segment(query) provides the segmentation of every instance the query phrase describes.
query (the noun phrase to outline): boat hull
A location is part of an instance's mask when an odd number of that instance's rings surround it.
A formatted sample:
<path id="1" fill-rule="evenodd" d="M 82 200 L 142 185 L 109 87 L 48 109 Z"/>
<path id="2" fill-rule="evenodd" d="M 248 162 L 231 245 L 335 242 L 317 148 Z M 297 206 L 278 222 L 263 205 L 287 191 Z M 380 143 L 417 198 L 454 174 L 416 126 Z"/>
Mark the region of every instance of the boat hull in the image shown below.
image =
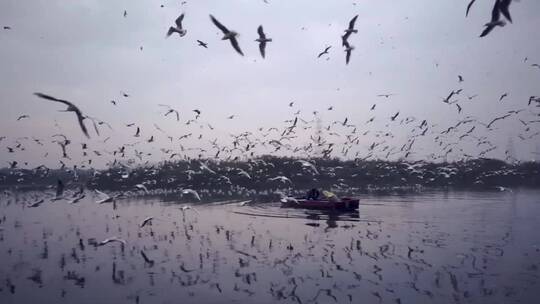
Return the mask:
<path id="1" fill-rule="evenodd" d="M 315 199 L 317 200 L 301 198 L 296 198 L 296 202 L 292 201 L 283 202 L 281 207 L 290 208 L 315 209 L 322 210 L 352 211 L 358 209 L 359 205 L 359 199 L 351 198 L 342 198 L 337 201 L 331 201 L 324 199 Z"/>

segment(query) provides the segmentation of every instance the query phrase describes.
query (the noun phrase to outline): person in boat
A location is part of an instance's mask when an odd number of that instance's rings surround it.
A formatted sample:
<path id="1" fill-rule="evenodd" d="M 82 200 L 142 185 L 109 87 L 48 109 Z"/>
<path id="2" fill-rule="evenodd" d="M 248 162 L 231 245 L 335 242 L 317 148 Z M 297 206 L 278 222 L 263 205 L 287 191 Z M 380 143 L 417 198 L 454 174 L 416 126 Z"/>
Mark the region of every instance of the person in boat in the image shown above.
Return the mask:
<path id="1" fill-rule="evenodd" d="M 331 202 L 335 202 L 339 201 L 338 197 L 333 193 L 325 190 L 323 193 L 324 198 Z"/>
<path id="2" fill-rule="evenodd" d="M 315 188 L 314 188 L 309 191 L 308 192 L 306 197 L 310 200 L 317 200 L 319 198 L 320 194 L 319 190 Z"/>

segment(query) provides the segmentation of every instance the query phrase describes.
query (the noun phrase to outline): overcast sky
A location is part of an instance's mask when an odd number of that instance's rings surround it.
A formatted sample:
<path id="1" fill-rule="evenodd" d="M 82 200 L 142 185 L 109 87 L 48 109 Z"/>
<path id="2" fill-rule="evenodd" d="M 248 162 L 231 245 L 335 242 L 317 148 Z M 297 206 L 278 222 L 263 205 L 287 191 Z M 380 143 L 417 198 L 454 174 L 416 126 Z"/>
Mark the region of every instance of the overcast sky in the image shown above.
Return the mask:
<path id="1" fill-rule="evenodd" d="M 540 96 L 540 69 L 530 65 L 540 62 L 540 2 L 528 0 L 512 3 L 511 10 L 514 23 L 495 30 L 485 38 L 478 37 L 491 14 L 492 0 L 477 1 L 465 19 L 467 1 L 404 0 L 352 1 L 248 0 L 182 1 L 1 0 L 0 7 L 0 136 L 7 136 L 0 143 L 0 168 L 10 161 L 57 164 L 60 154 L 58 146 L 50 143 L 52 134 L 63 133 L 71 139 L 72 163 L 81 161 L 79 143 L 87 142 L 92 150 L 111 151 L 122 145 L 155 137 L 153 145 L 141 144 L 140 150 L 152 151 L 157 161 L 159 148 L 178 149 L 177 137 L 191 132 L 196 137 L 181 142 L 187 148 L 205 145 L 216 137 L 223 144 L 230 144 L 229 134 L 276 126 L 282 128 L 298 109 L 302 119 L 311 120 L 313 111 L 318 110 L 323 127 L 346 118 L 362 132 L 369 130 L 356 148 L 361 156 L 368 155 L 367 148 L 376 140 L 376 131 L 390 131 L 394 137 L 387 140 L 400 148 L 415 125 L 426 119 L 433 131 L 441 132 L 469 115 L 485 123 L 513 109 L 527 110 L 495 125 L 492 131 L 475 130 L 475 137 L 486 136 L 500 148 L 487 156 L 503 158 L 509 142 L 513 141 L 516 158 L 535 159 L 540 136 L 519 140 L 540 130 L 540 123 L 530 124 L 528 130 L 518 121 L 538 119 L 538 108 L 526 106 L 530 95 Z M 57 112 L 64 106 L 32 96 L 36 91 L 72 101 L 86 114 L 110 123 L 113 131 L 102 126 L 101 136 L 87 140 L 82 134 L 72 113 Z M 216 16 L 225 26 L 240 33 L 239 42 L 246 56 L 237 55 L 209 19 L 209 14 Z M 345 65 L 345 56 L 340 38 L 350 19 L 358 13 L 357 32 L 348 39 L 355 48 L 349 65 Z M 413 159 L 422 159 L 431 152 L 440 153 L 432 137 L 415 143 Z M 256 28 L 261 24 L 272 41 L 267 47 L 267 57 L 263 61 L 258 52 Z M 184 25 L 188 35 L 165 38 L 165 33 L 181 12 L 185 12 Z M 41 138 L 45 146 L 22 140 L 25 151 L 8 153 L 6 147 L 14 147 L 18 137 Z M 441 101 L 452 91 L 464 89 L 456 99 L 464 111 Z M 398 110 L 401 118 L 414 117 L 418 120 L 407 126 L 389 120 Z M 157 104 L 167 104 L 180 111 L 181 123 L 177 121 Z M 473 154 L 479 151 L 472 140 L 457 145 Z M 298 146 L 306 143 L 313 132 L 309 129 L 297 139 Z M 133 138 L 135 130 L 124 125 L 132 122 L 141 127 L 141 138 Z M 195 118 L 194 108 L 203 112 L 196 124 L 185 125 L 186 120 Z M 176 140 L 172 143 L 154 127 L 154 123 Z M 317 59 L 317 54 L 330 45 L 329 55 Z M 198 46 L 196 39 L 208 42 L 208 50 Z M 396 94 L 387 99 L 376 96 L 384 93 Z M 508 97 L 499 103 L 499 96 L 508 92 Z M 24 113 L 31 117 L 16 121 Z M 366 121 L 374 116 L 374 122 L 366 126 Z M 458 83 L 458 75 L 463 75 L 464 82 Z M 120 92 L 126 92 L 131 96 L 125 99 Z M 207 129 L 208 122 L 216 129 Z"/>

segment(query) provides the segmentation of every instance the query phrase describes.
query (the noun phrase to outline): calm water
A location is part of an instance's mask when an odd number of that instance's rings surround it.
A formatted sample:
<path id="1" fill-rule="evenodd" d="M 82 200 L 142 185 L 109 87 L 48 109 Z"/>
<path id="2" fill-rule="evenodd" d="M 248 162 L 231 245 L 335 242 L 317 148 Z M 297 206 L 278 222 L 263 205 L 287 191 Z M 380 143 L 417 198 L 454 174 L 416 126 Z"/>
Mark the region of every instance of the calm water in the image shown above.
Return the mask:
<path id="1" fill-rule="evenodd" d="M 540 191 L 515 190 L 511 192 L 435 192 L 405 195 L 363 196 L 359 213 L 335 215 L 278 208 L 279 204 L 239 205 L 240 200 L 196 205 L 196 211 L 179 209 L 183 204 L 157 197 L 120 199 L 116 204 L 95 204 L 96 196 L 88 192 L 86 198 L 74 205 L 48 199 L 36 209 L 26 206 L 42 198 L 44 193 L 28 192 L 2 194 L 0 201 L 0 303 L 346 303 L 537 303 L 540 292 Z M 116 242 L 100 246 L 93 245 L 113 235 L 125 239 L 126 245 Z M 141 220 L 150 216 L 155 218 L 150 225 L 140 228 Z"/>

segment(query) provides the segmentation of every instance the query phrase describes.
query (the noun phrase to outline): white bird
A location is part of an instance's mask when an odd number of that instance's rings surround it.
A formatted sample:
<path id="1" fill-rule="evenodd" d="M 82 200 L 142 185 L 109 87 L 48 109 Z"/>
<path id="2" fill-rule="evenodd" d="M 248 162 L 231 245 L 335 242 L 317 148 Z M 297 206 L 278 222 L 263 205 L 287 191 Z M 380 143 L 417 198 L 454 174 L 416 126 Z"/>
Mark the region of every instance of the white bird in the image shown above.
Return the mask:
<path id="1" fill-rule="evenodd" d="M 270 181 L 275 181 L 277 180 L 283 183 L 287 183 L 287 182 L 292 184 L 292 181 L 288 178 L 284 176 L 275 176 L 277 177 L 269 178 L 267 179 Z"/>
<path id="2" fill-rule="evenodd" d="M 147 194 L 149 194 L 149 192 L 146 186 L 142 184 L 136 184 L 134 187 L 140 190 L 142 190 Z"/>
<path id="3" fill-rule="evenodd" d="M 124 240 L 117 237 L 109 237 L 111 238 L 107 238 L 99 243 L 98 242 L 98 246 L 102 246 L 112 242 L 118 242 L 124 245 L 126 245 L 127 242 Z"/>
<path id="4" fill-rule="evenodd" d="M 95 191 L 100 195 L 103 197 L 103 198 L 95 202 L 98 204 L 101 204 L 106 203 L 113 202 L 115 197 L 112 197 L 103 192 L 100 191 L 96 189 Z"/>
<path id="5" fill-rule="evenodd" d="M 182 192 L 183 195 L 185 195 L 189 194 L 193 196 L 196 200 L 201 201 L 201 199 L 199 195 L 195 190 L 191 189 L 183 189 Z"/>
<path id="6" fill-rule="evenodd" d="M 239 172 L 237 174 L 241 176 L 243 176 L 249 179 L 251 179 L 251 176 L 245 171 L 241 169 L 239 169 Z"/>
<path id="7" fill-rule="evenodd" d="M 190 206 L 183 206 L 179 209 L 184 213 L 188 210 L 192 210 L 199 214 L 200 214 L 194 207 Z"/>
<path id="8" fill-rule="evenodd" d="M 311 163 L 305 160 L 299 160 L 295 162 L 302 164 L 301 165 L 302 167 L 311 169 L 314 173 L 319 174 L 319 173 L 315 166 Z"/>
<path id="9" fill-rule="evenodd" d="M 182 23 L 184 16 L 183 12 L 175 21 L 176 27 L 170 27 L 167 33 L 167 37 L 171 36 L 174 32 L 178 33 L 180 37 L 182 37 L 186 35 L 187 31 L 182 27 Z"/>

